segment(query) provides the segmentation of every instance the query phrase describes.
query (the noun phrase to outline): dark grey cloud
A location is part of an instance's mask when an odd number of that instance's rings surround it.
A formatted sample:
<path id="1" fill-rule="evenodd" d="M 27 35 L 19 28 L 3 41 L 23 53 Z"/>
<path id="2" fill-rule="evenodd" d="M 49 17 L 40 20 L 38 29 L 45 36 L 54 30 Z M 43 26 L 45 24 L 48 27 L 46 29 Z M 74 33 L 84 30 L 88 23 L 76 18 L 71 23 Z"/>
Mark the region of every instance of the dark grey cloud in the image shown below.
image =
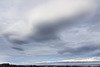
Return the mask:
<path id="1" fill-rule="evenodd" d="M 10 47 L 13 49 L 20 51 L 24 51 L 24 49 L 17 47 Z"/>
<path id="2" fill-rule="evenodd" d="M 94 56 L 99 55 L 100 55 L 100 52 L 97 51 L 100 51 L 100 45 L 99 44 L 89 43 L 84 43 L 86 44 L 79 43 L 82 45 L 79 47 L 74 48 L 76 47 L 69 47 L 64 49 L 58 52 L 61 54 L 66 55 L 74 55 L 79 56 L 77 55 L 82 56 L 88 56 L 86 55 L 90 56 L 88 55 L 92 56 L 96 55 Z M 95 52 L 95 53 L 94 54 L 94 52 Z"/>
<path id="3" fill-rule="evenodd" d="M 12 48 L 19 51 L 24 51 L 24 48 L 20 47 L 16 47 L 16 45 L 21 45 L 33 43 L 32 45 L 41 45 L 39 44 L 45 45 L 43 44 L 48 43 L 47 46 L 49 44 L 52 49 L 52 45 L 56 48 L 57 46 L 62 45 L 60 44 L 64 42 L 62 41 L 59 45 L 59 41 L 61 41 L 59 33 L 60 33 L 65 30 L 68 30 L 77 26 L 81 24 L 79 23 L 83 24 L 84 23 L 80 21 L 87 20 L 84 18 L 88 16 L 86 14 L 82 15 L 84 14 L 77 16 L 76 16 L 69 19 L 63 18 L 64 19 L 60 19 L 54 22 L 53 20 L 52 22 L 57 24 L 50 24 L 52 25 L 48 24 L 40 24 L 36 26 L 36 30 L 37 30 L 34 35 L 34 31 L 29 35 L 26 37 L 22 39 L 14 39 L 12 38 L 11 40 L 10 36 L 15 35 L 17 36 L 19 34 L 15 33 L 10 33 L 4 34 L 4 36 L 9 42 L 13 44 L 14 47 L 10 47 Z M 71 52 L 73 55 L 76 51 L 77 54 L 79 54 L 78 50 L 83 49 L 82 53 L 83 51 L 85 54 L 84 48 L 86 49 L 85 47 L 83 48 L 77 49 L 70 48 L 69 51 L 68 49 L 63 51 L 58 52 L 62 54 L 64 54 L 66 50 L 67 51 Z M 51 42 L 56 42 L 52 44 L 51 44 Z M 63 49 L 63 48 L 64 47 L 60 48 Z M 45 21 L 48 22 L 50 21 Z M 87 48 L 88 50 L 88 45 Z M 80 53 L 81 55 L 81 50 Z"/>
<path id="4" fill-rule="evenodd" d="M 50 21 L 52 22 L 48 21 L 44 21 L 48 23 L 46 24 L 40 24 L 36 25 L 36 32 L 34 33 L 34 30 L 30 30 L 33 31 L 32 33 L 29 33 L 31 34 L 26 37 L 22 39 L 14 39 L 12 38 L 11 40 L 10 36 L 14 35 L 16 36 L 19 34 L 12 32 L 14 33 L 9 34 L 11 33 L 4 34 L 4 37 L 10 42 L 14 44 L 19 44 L 17 45 L 25 44 L 33 42 L 33 43 L 36 42 L 41 42 L 39 43 L 46 42 L 50 42 L 56 40 L 60 40 L 60 38 L 59 33 L 63 30 L 67 29 L 68 30 L 71 28 L 73 28 L 81 23 L 81 25 L 83 21 L 87 19 L 84 19 L 90 14 L 84 13 L 86 14 L 80 14 L 70 18 L 65 18 L 67 17 L 59 19 L 55 21 Z M 49 23 L 53 23 L 54 24 L 49 24 Z M 42 20 L 41 22 L 43 22 Z"/>

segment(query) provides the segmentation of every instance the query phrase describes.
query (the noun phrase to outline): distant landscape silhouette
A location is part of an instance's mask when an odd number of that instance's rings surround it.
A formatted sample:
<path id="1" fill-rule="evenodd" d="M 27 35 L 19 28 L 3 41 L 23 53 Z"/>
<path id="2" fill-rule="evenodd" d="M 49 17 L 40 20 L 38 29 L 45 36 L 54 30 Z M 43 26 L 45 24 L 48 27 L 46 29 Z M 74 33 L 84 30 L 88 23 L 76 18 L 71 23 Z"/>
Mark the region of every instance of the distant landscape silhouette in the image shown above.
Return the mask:
<path id="1" fill-rule="evenodd" d="M 69 66 L 71 65 L 15 65 L 7 63 L 3 63 L 5 64 L 0 64 L 0 67 L 100 67 L 100 66 L 83 66 L 73 65 Z"/>

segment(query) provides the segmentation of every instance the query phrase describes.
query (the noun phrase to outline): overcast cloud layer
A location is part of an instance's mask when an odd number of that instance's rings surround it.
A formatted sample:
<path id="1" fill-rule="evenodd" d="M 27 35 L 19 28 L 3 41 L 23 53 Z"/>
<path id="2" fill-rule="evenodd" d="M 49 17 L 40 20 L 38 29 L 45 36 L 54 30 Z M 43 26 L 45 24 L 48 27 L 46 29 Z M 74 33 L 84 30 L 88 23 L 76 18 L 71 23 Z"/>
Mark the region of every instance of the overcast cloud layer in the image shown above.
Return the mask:
<path id="1" fill-rule="evenodd" d="M 100 9 L 99 0 L 8 0 L 10 1 L 4 0 L 0 0 L 0 63 L 7 62 L 19 64 L 33 64 L 32 62 L 52 61 L 72 59 L 89 57 L 89 59 L 92 57 L 99 57 L 100 55 L 100 30 L 99 32 L 100 28 L 99 26 L 100 24 L 99 16 L 100 18 Z"/>

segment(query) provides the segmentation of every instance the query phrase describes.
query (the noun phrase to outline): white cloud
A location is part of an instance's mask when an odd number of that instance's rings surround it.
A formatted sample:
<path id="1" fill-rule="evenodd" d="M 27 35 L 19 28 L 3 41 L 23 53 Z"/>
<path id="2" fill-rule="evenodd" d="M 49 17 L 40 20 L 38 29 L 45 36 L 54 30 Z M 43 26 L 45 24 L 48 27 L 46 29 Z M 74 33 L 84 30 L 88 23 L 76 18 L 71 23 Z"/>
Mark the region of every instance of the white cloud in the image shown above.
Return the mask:
<path id="1" fill-rule="evenodd" d="M 36 62 L 37 64 L 41 64 L 44 63 L 42 64 L 47 63 L 59 63 L 72 62 L 91 62 L 100 61 L 100 57 L 89 57 L 87 58 L 79 58 L 67 60 L 63 60 L 55 61 L 48 61 Z"/>

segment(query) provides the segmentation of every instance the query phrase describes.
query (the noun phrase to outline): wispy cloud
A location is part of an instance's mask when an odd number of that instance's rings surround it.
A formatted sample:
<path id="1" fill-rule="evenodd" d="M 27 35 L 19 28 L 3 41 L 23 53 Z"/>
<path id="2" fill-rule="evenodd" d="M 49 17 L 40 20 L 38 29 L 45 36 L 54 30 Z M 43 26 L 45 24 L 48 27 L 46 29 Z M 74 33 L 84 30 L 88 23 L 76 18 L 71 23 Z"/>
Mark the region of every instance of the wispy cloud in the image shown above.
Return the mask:
<path id="1" fill-rule="evenodd" d="M 36 62 L 37 64 L 41 64 L 52 63 L 50 64 L 55 63 L 64 63 L 75 62 L 75 63 L 80 62 L 93 62 L 100 61 L 100 57 L 93 57 L 89 58 L 80 58 L 67 60 L 54 61 L 48 61 Z"/>

